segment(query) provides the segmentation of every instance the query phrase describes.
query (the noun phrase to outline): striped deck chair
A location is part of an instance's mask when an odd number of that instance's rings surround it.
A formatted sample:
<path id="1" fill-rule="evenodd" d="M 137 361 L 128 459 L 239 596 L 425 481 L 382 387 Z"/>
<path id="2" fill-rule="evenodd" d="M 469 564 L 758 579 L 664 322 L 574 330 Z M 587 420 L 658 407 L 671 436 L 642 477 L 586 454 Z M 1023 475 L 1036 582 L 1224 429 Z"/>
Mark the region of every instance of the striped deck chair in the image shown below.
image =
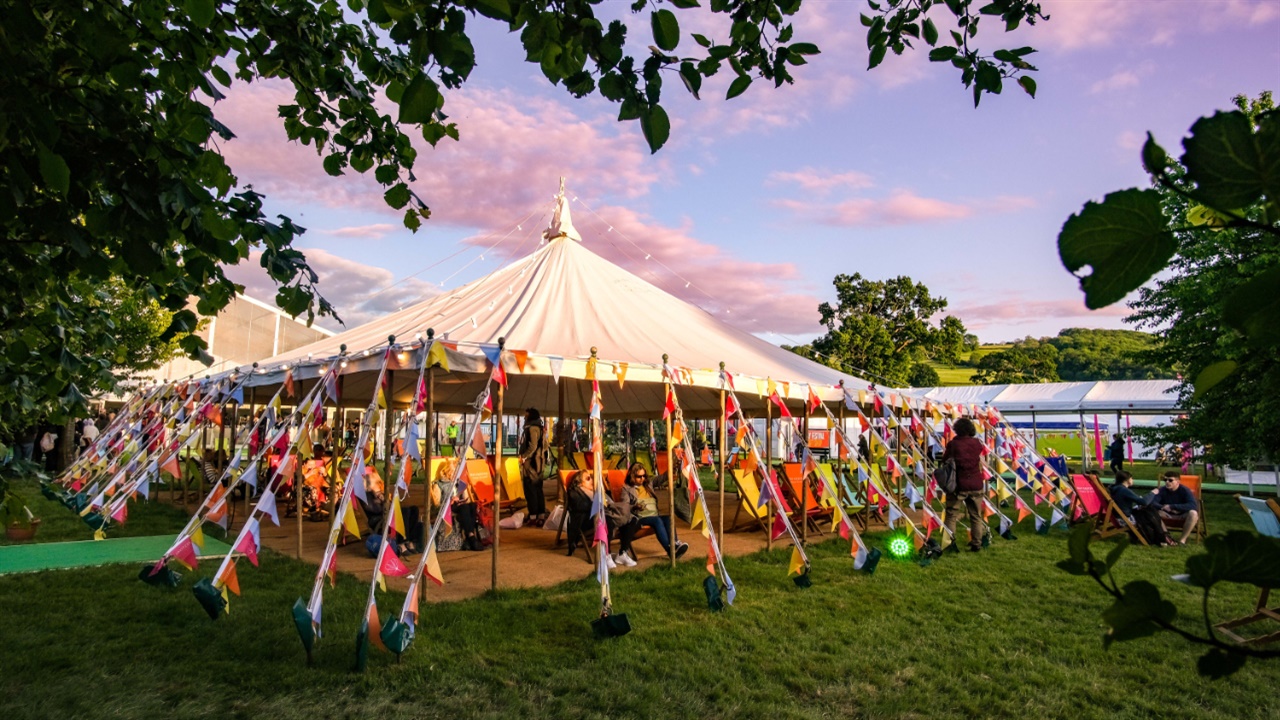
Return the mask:
<path id="1" fill-rule="evenodd" d="M 748 517 L 757 522 L 767 533 L 768 529 L 765 522 L 766 514 L 765 509 L 757 507 L 759 500 L 760 490 L 753 473 L 747 473 L 740 469 L 733 469 L 732 473 L 738 490 L 739 502 L 730 531 L 737 531 L 740 513 L 745 509 Z"/>
<path id="2" fill-rule="evenodd" d="M 1242 637 L 1232 630 L 1266 620 L 1280 622 L 1280 607 L 1268 608 L 1269 588 L 1260 588 L 1260 593 L 1252 614 L 1216 624 L 1214 628 L 1233 641 L 1243 645 L 1259 645 L 1280 641 L 1280 630 L 1253 637 Z M 1253 522 L 1258 533 L 1265 537 L 1280 538 L 1280 504 L 1274 499 L 1263 500 L 1259 498 L 1237 495 L 1236 498 Z"/>

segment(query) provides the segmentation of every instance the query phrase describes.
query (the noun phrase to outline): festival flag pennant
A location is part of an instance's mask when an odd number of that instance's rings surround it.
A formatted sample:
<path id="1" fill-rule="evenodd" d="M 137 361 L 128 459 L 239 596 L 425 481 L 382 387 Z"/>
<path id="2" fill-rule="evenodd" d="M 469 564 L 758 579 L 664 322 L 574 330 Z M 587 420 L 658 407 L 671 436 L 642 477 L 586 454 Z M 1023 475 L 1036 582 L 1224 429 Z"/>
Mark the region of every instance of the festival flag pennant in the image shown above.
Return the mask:
<path id="1" fill-rule="evenodd" d="M 693 503 L 693 511 L 689 529 L 695 529 L 705 525 L 705 517 L 701 502 Z M 702 532 L 705 537 L 708 534 L 706 526 L 704 527 Z"/>
<path id="2" fill-rule="evenodd" d="M 787 533 L 786 521 L 781 513 L 780 513 L 776 515 L 775 514 L 772 529 L 772 539 L 777 540 Z"/>
<path id="3" fill-rule="evenodd" d="M 990 500 L 984 499 L 983 502 L 983 512 L 984 520 L 988 520 L 993 515 L 998 514 L 998 512 L 991 504 Z"/>
<path id="4" fill-rule="evenodd" d="M 427 366 L 430 367 L 434 365 L 439 365 L 446 373 L 450 370 L 445 346 L 440 340 L 433 340 L 427 356 Z"/>
<path id="5" fill-rule="evenodd" d="M 808 409 L 810 414 L 814 413 L 821 404 L 821 400 L 814 391 L 811 385 L 807 387 L 808 403 Z"/>
<path id="6" fill-rule="evenodd" d="M 260 546 L 260 526 L 257 518 L 251 518 L 242 532 L 239 539 L 232 551 L 246 556 L 254 566 L 258 567 L 258 550 Z"/>
<path id="7" fill-rule="evenodd" d="M 401 615 L 402 620 L 408 624 L 416 624 L 419 610 L 419 583 L 415 580 L 411 584 L 406 596 Z"/>
<path id="8" fill-rule="evenodd" d="M 111 515 L 112 520 L 119 524 L 125 524 L 127 517 L 127 501 L 119 503 L 119 506 Z"/>
<path id="9" fill-rule="evenodd" d="M 1036 515 L 1034 523 L 1035 523 L 1035 529 L 1038 534 L 1047 534 L 1050 525 L 1042 518 Z"/>
<path id="10" fill-rule="evenodd" d="M 886 521 L 887 526 L 891 529 L 896 529 L 895 523 L 903 517 L 901 512 L 896 505 L 890 505 L 888 509 L 888 513 Z"/>
<path id="11" fill-rule="evenodd" d="M 564 361 L 564 357 L 554 356 L 549 356 L 548 359 L 553 376 L 554 381 L 558 384 L 562 370 Z"/>
<path id="12" fill-rule="evenodd" d="M 780 413 L 780 417 L 786 418 L 790 418 L 792 417 L 790 413 L 782 399 L 776 391 L 770 393 L 769 399 L 779 408 Z"/>
<path id="13" fill-rule="evenodd" d="M 802 575 L 805 569 L 805 563 L 798 547 L 794 547 L 790 559 L 788 571 L 788 575 Z"/>
<path id="14" fill-rule="evenodd" d="M 1030 509 L 1020 497 L 1015 497 L 1015 506 L 1018 511 L 1018 522 L 1024 521 L 1026 517 L 1033 514 Z"/>
<path id="15" fill-rule="evenodd" d="M 198 561 L 198 554 L 195 548 L 192 537 L 187 537 L 178 542 L 169 553 L 169 557 L 176 561 L 188 570 L 193 570 L 197 567 Z"/>
<path id="16" fill-rule="evenodd" d="M 1001 513 L 999 524 L 999 533 L 1003 536 L 1007 536 L 1012 527 L 1012 520 Z"/>
<path id="17" fill-rule="evenodd" d="M 443 576 L 439 564 L 434 542 L 429 550 L 427 559 L 425 565 L 425 571 L 428 578 L 438 586 L 443 586 Z"/>
<path id="18" fill-rule="evenodd" d="M 443 511 L 443 515 L 441 519 L 444 524 L 450 528 L 451 532 L 453 528 L 452 508 L 452 503 L 445 503 L 445 507 Z"/>
<path id="19" fill-rule="evenodd" d="M 586 363 L 584 380 L 596 381 L 596 374 L 598 363 L 596 356 L 590 356 Z"/>
<path id="20" fill-rule="evenodd" d="M 1052 511 L 1050 521 L 1050 525 L 1065 524 L 1067 520 L 1066 514 L 1064 514 L 1055 507 Z"/>
<path id="21" fill-rule="evenodd" d="M 272 490 L 268 489 L 262 495 L 257 505 L 257 509 L 260 515 L 266 515 L 270 517 L 272 521 L 276 526 L 280 525 L 275 494 Z"/>
<path id="22" fill-rule="evenodd" d="M 619 362 L 614 365 L 614 372 L 620 387 L 621 390 L 625 385 L 625 380 L 629 365 L 625 362 Z"/>
<path id="23" fill-rule="evenodd" d="M 215 579 L 215 585 L 223 589 L 228 590 L 238 596 L 241 595 L 235 561 L 231 560 L 226 564 L 226 568 L 220 576 Z"/>
<path id="24" fill-rule="evenodd" d="M 343 526 L 351 536 L 358 540 L 361 536 L 359 526 L 354 511 L 353 504 L 347 503 L 345 509 L 343 519 Z"/>
<path id="25" fill-rule="evenodd" d="M 326 375 L 324 383 L 325 392 L 332 403 L 338 403 L 340 392 L 339 394 L 338 378 L 336 373 L 330 373 Z"/>
<path id="26" fill-rule="evenodd" d="M 294 380 L 294 370 L 291 368 L 286 371 L 283 385 L 286 396 L 292 398 L 296 396 L 296 390 Z"/>
<path id="27" fill-rule="evenodd" d="M 604 518 L 603 513 L 597 513 L 596 518 L 595 532 L 593 539 L 593 544 L 599 547 L 607 548 L 609 542 L 608 537 L 607 525 Z"/>
<path id="28" fill-rule="evenodd" d="M 393 497 L 392 504 L 392 525 L 390 529 L 401 537 L 407 537 L 405 533 L 406 529 L 404 522 L 399 496 L 392 492 Z"/>
<path id="29" fill-rule="evenodd" d="M 367 504 L 368 500 L 365 485 L 366 466 L 365 459 L 365 454 L 361 452 L 357 452 L 355 462 L 351 471 L 347 481 L 351 486 L 351 490 L 354 496 L 358 498 L 363 502 Z"/>
<path id="30" fill-rule="evenodd" d="M 384 541 L 379 564 L 379 571 L 383 576 L 398 577 L 402 577 L 408 575 L 410 571 L 399 558 L 389 542 Z"/>
<path id="31" fill-rule="evenodd" d="M 663 414 L 663 418 L 664 420 L 672 416 L 676 411 L 674 396 L 669 386 L 666 391 Z"/>
<path id="32" fill-rule="evenodd" d="M 368 630 L 368 637 L 370 642 L 377 648 L 384 652 L 390 652 L 381 638 L 382 633 L 382 629 L 376 604 L 376 601 L 369 603 L 367 616 Z"/>
<path id="33" fill-rule="evenodd" d="M 160 466 L 162 470 L 169 474 L 174 480 L 182 480 L 181 471 L 176 453 L 169 456 L 169 458 Z"/>

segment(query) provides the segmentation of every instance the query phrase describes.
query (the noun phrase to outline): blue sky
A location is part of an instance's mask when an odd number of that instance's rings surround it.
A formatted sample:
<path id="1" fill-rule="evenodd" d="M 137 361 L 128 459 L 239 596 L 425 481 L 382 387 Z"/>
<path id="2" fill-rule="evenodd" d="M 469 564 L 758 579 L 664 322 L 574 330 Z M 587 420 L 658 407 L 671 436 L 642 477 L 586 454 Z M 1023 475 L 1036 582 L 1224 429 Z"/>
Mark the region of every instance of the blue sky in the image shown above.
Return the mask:
<path id="1" fill-rule="evenodd" d="M 483 18 L 470 22 L 479 65 L 464 89 L 447 95 L 445 111 L 459 126 L 462 141 L 422 150 L 415 187 L 435 213 L 417 235 L 404 230 L 370 178 L 325 176 L 313 150 L 287 144 L 273 108 L 290 96 L 281 86 L 264 83 L 234 88 L 215 111 L 240 137 L 223 148 L 240 181 L 268 194 L 270 211 L 289 215 L 309 230 L 300 244 L 322 277 L 321 288 L 350 326 L 473 279 L 534 248 L 560 175 L 568 176 L 575 221 L 595 252 L 775 343 L 804 341 L 819 331 L 817 305 L 832 298 L 833 275 L 856 272 L 877 279 L 906 274 L 928 285 L 985 342 L 1054 334 L 1063 327 L 1122 327 L 1123 307 L 1086 312 L 1076 283 L 1057 259 L 1056 236 L 1063 221 L 1089 199 L 1146 182 L 1137 154 L 1148 129 L 1173 153 L 1194 119 L 1230 105 L 1231 96 L 1280 88 L 1280 3 L 1248 0 L 1085 0 L 1044 2 L 1051 21 L 1005 36 L 994 23 L 978 36 L 984 49 L 1033 45 L 1039 91 L 1034 101 L 1011 85 L 1002 96 L 986 96 L 978 110 L 951 66 L 928 63 L 922 52 L 893 58 L 868 73 L 859 2 L 806 0 L 796 20 L 796 39 L 817 42 L 824 53 L 796 70 L 797 84 L 776 90 L 759 81 L 739 99 L 724 101 L 728 72 L 709 81 L 695 102 L 672 76 L 663 90 L 674 127 L 667 147 L 650 157 L 637 124 L 615 122 L 616 106 L 601 99 L 575 100 L 524 61 L 517 37 Z M 636 52 L 648 45 L 648 15 L 630 16 L 629 3 L 609 2 L 602 10 L 628 19 Z M 707 18 L 680 12 L 684 30 L 726 36 Z M 247 268 L 234 273 L 257 296 L 271 299 L 261 275 Z"/>

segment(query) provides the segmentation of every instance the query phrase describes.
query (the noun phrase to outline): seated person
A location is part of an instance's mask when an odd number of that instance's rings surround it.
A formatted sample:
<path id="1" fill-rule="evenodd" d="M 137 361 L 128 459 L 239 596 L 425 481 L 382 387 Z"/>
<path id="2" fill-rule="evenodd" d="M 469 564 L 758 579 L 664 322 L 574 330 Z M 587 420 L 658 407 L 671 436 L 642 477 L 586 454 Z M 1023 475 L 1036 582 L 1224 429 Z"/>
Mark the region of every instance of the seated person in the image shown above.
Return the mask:
<path id="1" fill-rule="evenodd" d="M 648 478 L 648 472 L 643 465 L 637 462 L 630 466 L 623 489 L 624 499 L 631 507 L 633 516 L 637 518 L 640 526 L 652 528 L 665 552 L 670 553 L 670 544 L 674 539 L 676 557 L 681 557 L 688 549 L 688 545 L 675 539 L 669 516 L 660 514 L 657 505 L 656 494 Z"/>
<path id="2" fill-rule="evenodd" d="M 313 458 L 305 463 L 303 467 L 303 506 L 308 515 L 314 519 L 318 519 L 327 515 L 324 509 L 327 498 L 329 467 L 329 461 L 323 445 L 316 443 L 313 447 Z"/>
<path id="3" fill-rule="evenodd" d="M 569 478 L 567 497 L 568 522 L 567 527 L 568 548 L 567 555 L 572 557 L 579 542 L 590 543 L 594 534 L 591 512 L 595 490 L 594 474 L 590 471 L 582 470 L 574 472 Z"/>
<path id="4" fill-rule="evenodd" d="M 1143 497 L 1137 495 L 1132 489 L 1133 478 L 1130 472 L 1121 470 L 1116 473 L 1115 482 L 1108 491 L 1119 509 L 1134 525 L 1148 543 L 1158 546 L 1168 544 L 1169 541 L 1159 517 L 1159 511 L 1152 506 L 1156 496 L 1153 492 Z"/>
<path id="5" fill-rule="evenodd" d="M 1183 523 L 1183 533 L 1177 544 L 1184 545 L 1197 524 L 1199 517 L 1198 505 L 1191 489 L 1181 484 L 1179 471 L 1166 471 L 1162 478 L 1164 485 L 1155 492 L 1154 503 L 1163 519 L 1181 519 Z"/>
<path id="6" fill-rule="evenodd" d="M 459 480 L 455 483 L 453 478 L 457 471 L 458 459 L 450 457 L 444 460 L 438 467 L 431 489 L 432 502 L 443 510 L 444 497 L 449 497 L 453 528 L 449 535 L 437 539 L 436 546 L 439 551 L 454 551 L 464 549 L 479 551 L 482 547 L 478 532 L 477 509 L 475 499 L 470 487 L 465 481 Z"/>
<path id="7" fill-rule="evenodd" d="M 615 564 L 631 567 L 637 566 L 632 545 L 636 532 L 641 528 L 638 518 L 633 515 L 631 506 L 624 491 L 622 498 L 615 500 L 606 496 L 605 513 L 610 542 L 616 537 L 619 542 L 619 552 L 611 557 Z"/>

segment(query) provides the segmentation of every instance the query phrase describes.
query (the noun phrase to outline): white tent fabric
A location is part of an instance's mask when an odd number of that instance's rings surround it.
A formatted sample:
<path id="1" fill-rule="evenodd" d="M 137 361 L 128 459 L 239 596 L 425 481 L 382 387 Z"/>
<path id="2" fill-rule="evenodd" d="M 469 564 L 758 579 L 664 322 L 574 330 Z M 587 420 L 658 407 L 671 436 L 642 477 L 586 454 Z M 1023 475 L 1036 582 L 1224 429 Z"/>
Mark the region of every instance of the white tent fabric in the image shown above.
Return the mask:
<path id="1" fill-rule="evenodd" d="M 587 377 L 587 361 L 595 347 L 606 417 L 660 417 L 663 408 L 662 365 L 664 352 L 673 368 L 681 368 L 690 391 L 681 393 L 681 406 L 692 417 L 719 415 L 719 362 L 734 376 L 739 398 L 748 409 L 763 408 L 766 377 L 777 381 L 777 391 L 798 410 L 812 388 L 824 402 L 839 402 L 841 381 L 852 389 L 865 388 L 868 383 L 802 357 L 727 324 L 707 312 L 673 296 L 593 253 L 579 240 L 562 193 L 542 248 L 472 283 L 431 298 L 354 329 L 263 361 L 250 385 L 275 385 L 283 380 L 284 366 L 303 362 L 294 372 L 294 379 L 316 377 L 319 359 L 337 355 L 341 345 L 360 356 L 350 359 L 343 396 L 369 398 L 380 352 L 365 355 L 366 350 L 386 347 L 390 335 L 405 344 L 428 329 L 457 347 L 448 353 L 451 372 L 437 380 L 436 408 L 454 412 L 475 399 L 490 369 L 481 348 L 504 339 L 507 350 L 529 353 L 522 370 L 513 356 L 503 356 L 510 383 L 504 400 L 509 413 L 533 406 L 554 413 L 558 405 L 558 377 L 566 383 L 565 409 L 572 416 L 587 412 L 591 390 Z M 395 403 L 409 402 L 413 372 L 397 373 L 392 389 Z M 394 368 L 417 368 L 420 350 L 395 358 Z M 617 381 L 625 371 L 625 384 Z"/>
<path id="2" fill-rule="evenodd" d="M 1037 413 L 1066 414 L 1116 412 L 1175 413 L 1180 410 L 1177 392 L 1180 382 L 1173 380 L 1143 380 L 1139 381 L 1110 381 L 923 388 L 910 391 L 919 396 L 938 402 L 977 404 L 989 403 L 1003 413 Z"/>

